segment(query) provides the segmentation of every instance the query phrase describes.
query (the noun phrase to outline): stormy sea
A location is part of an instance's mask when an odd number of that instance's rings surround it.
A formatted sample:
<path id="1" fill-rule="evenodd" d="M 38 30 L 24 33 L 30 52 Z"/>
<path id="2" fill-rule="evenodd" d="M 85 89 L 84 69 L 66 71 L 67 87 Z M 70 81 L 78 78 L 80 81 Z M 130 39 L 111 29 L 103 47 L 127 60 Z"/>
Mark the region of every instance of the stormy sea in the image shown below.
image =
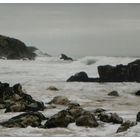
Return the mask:
<path id="1" fill-rule="evenodd" d="M 114 66 L 118 64 L 123 64 L 125 65 L 139 58 L 125 57 L 88 56 L 74 59 L 76 61 L 68 61 L 60 60 L 59 57 L 53 57 L 41 56 L 36 58 L 34 61 L 30 60 L 0 60 L 0 81 L 9 83 L 11 87 L 12 86 L 17 83 L 21 84 L 24 91 L 33 97 L 36 101 L 42 101 L 47 107 L 47 103 L 57 96 L 64 96 L 68 98 L 72 102 L 80 104 L 81 107 L 89 111 L 92 111 L 98 108 L 103 108 L 108 113 L 116 113 L 125 120 L 136 121 L 136 116 L 140 109 L 140 97 L 133 94 L 140 89 L 140 83 L 134 82 L 101 83 L 95 82 L 66 82 L 67 79 L 72 75 L 78 72 L 83 71 L 87 73 L 89 77 L 98 77 L 98 73 L 97 68 L 100 65 L 110 65 Z M 65 127 L 59 127 L 48 129 L 41 128 L 28 126 L 27 128 L 21 128 L 17 127 L 7 128 L 0 125 L 0 136 L 71 136 L 134 136 L 140 136 L 140 127 L 139 122 L 136 126 L 131 127 L 126 131 L 119 133 L 115 133 L 120 126 L 120 124 L 106 123 L 104 122 L 100 123 L 98 127 L 87 127 L 77 126 L 74 122 Z M 46 117 L 50 117 L 62 110 L 66 109 L 68 107 L 64 105 L 55 105 L 55 107 L 50 109 L 46 109 L 43 111 L 39 111 Z M 0 122 L 3 122 L 13 117 L 23 113 L 24 112 L 10 112 L 4 113 L 6 109 L 0 109 Z M 108 96 L 108 93 L 112 91 L 117 91 L 119 95 L 118 97 L 114 96 Z M 47 89 L 52 86 L 58 89 L 56 90 L 51 90 Z M 45 121 L 41 122 L 45 124 Z"/>

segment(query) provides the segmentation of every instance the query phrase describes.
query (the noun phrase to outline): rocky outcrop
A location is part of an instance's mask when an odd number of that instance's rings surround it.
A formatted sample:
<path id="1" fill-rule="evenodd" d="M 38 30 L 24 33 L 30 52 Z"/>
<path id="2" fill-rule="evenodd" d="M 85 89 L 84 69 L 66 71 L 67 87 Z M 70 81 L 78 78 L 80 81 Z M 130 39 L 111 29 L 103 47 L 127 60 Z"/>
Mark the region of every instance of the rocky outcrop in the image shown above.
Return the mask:
<path id="1" fill-rule="evenodd" d="M 73 59 L 72 58 L 67 56 L 68 55 L 62 54 L 61 53 L 60 59 L 73 61 Z"/>
<path id="2" fill-rule="evenodd" d="M 44 103 L 42 102 L 37 101 L 35 100 L 29 95 L 23 92 L 22 87 L 20 84 L 16 84 L 12 87 L 7 83 L 0 83 L 0 108 L 2 109 L 6 109 L 5 112 L 17 112 L 36 111 L 41 110 L 41 111 L 45 109 Z"/>
<path id="3" fill-rule="evenodd" d="M 38 49 L 34 47 L 30 47 L 32 48 L 26 46 L 23 42 L 17 39 L 11 38 L 6 36 L 0 35 L 0 56 L 1 58 L 14 59 L 31 59 L 31 60 L 35 59 L 36 55 L 34 52 L 36 50 Z"/>
<path id="4" fill-rule="evenodd" d="M 99 66 L 98 65 L 98 70 L 99 78 L 89 78 L 85 72 L 82 72 L 82 75 L 81 72 L 78 73 L 73 76 L 70 77 L 67 81 L 67 82 L 71 82 L 75 81 L 80 82 L 140 82 L 140 60 L 135 60 L 137 61 L 132 62 L 127 65 L 122 65 L 122 64 L 114 66 L 109 65 Z"/>
<path id="5" fill-rule="evenodd" d="M 36 127 L 41 127 L 41 122 L 44 120 L 46 120 L 46 118 L 42 113 L 38 112 L 27 112 L 29 113 L 24 113 L 10 119 L 8 121 L 2 122 L 0 124 L 1 125 L 5 127 L 12 128 L 12 127 L 16 127 L 25 128 L 29 126 Z"/>

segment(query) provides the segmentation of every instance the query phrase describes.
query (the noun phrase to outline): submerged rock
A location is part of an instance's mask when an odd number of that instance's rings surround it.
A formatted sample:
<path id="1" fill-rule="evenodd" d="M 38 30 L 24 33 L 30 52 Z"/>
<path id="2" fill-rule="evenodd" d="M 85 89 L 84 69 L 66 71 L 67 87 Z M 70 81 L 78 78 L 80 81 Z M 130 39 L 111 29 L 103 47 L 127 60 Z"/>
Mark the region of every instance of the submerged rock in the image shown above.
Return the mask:
<path id="1" fill-rule="evenodd" d="M 45 123 L 44 128 L 50 128 L 63 127 L 67 127 L 69 124 L 70 123 L 74 122 L 74 118 L 71 116 L 67 110 L 63 110 L 61 111 L 49 118 L 47 122 Z"/>
<path id="2" fill-rule="evenodd" d="M 118 97 L 119 95 L 120 94 L 116 91 L 113 91 L 109 93 L 108 92 L 108 96 L 114 96 Z"/>
<path id="3" fill-rule="evenodd" d="M 121 126 L 117 129 L 117 133 L 123 132 L 128 130 L 129 128 L 134 126 L 138 124 L 135 122 L 129 121 L 129 120 L 121 124 Z"/>
<path id="4" fill-rule="evenodd" d="M 47 90 L 58 91 L 59 89 L 53 86 L 51 86 L 47 88 Z"/>
<path id="5" fill-rule="evenodd" d="M 3 122 L 0 123 L 0 125 L 4 126 L 5 127 L 11 128 L 12 127 L 16 127 L 25 128 L 29 126 L 35 127 L 39 127 L 41 126 L 41 122 L 47 118 L 41 113 L 39 112 L 27 112 L 29 113 L 24 113 L 15 117 L 12 118 L 7 121 Z"/>
<path id="6" fill-rule="evenodd" d="M 53 98 L 48 104 L 52 104 L 63 105 L 67 105 L 71 102 L 70 101 L 67 97 L 63 96 L 57 96 Z"/>

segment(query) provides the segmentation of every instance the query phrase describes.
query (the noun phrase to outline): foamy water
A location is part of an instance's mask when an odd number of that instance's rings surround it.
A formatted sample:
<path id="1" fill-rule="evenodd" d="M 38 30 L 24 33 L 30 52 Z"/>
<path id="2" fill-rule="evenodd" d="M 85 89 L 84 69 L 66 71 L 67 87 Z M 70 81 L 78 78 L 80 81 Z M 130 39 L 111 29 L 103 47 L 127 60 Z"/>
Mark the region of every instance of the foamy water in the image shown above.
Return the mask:
<path id="1" fill-rule="evenodd" d="M 28 94 L 32 95 L 36 100 L 41 100 L 45 103 L 49 102 L 52 98 L 56 96 L 61 95 L 68 97 L 72 101 L 80 103 L 82 107 L 88 110 L 93 110 L 99 107 L 106 109 L 109 112 L 117 112 L 125 120 L 129 119 L 135 121 L 136 119 L 136 115 L 140 110 L 140 103 L 139 105 L 140 97 L 135 97 L 134 92 L 140 89 L 140 84 L 138 83 L 85 83 L 79 82 L 69 83 L 65 82 L 69 77 L 77 72 L 81 71 L 85 71 L 90 77 L 94 77 L 98 76 L 97 69 L 97 65 L 109 64 L 113 65 L 120 64 L 126 64 L 136 59 L 136 58 L 107 57 L 94 57 L 90 56 L 90 57 L 81 58 L 73 62 L 65 62 L 60 60 L 56 57 L 39 57 L 34 61 L 12 60 L 0 60 L 0 82 L 7 82 L 11 84 L 11 86 L 16 83 L 21 83 Z M 139 132 L 140 130 L 140 123 L 136 126 L 131 128 L 127 131 L 122 133 L 116 134 L 117 128 L 121 125 L 116 125 L 104 123 L 97 128 L 90 128 L 78 127 L 73 123 L 66 128 L 43 129 L 30 127 L 26 128 L 5 128 L 0 125 L 0 136 L 140 136 Z M 57 106 L 57 108 L 53 109 L 46 110 L 42 112 L 45 116 L 50 116 L 67 107 L 63 106 Z M 21 113 L 4 113 L 4 110 L 0 110 L 0 122 L 8 119 Z M 120 97 L 109 97 L 107 94 L 113 90 L 119 91 Z M 53 86 L 57 87 L 60 91 L 52 91 L 46 90 L 49 86 Z"/>

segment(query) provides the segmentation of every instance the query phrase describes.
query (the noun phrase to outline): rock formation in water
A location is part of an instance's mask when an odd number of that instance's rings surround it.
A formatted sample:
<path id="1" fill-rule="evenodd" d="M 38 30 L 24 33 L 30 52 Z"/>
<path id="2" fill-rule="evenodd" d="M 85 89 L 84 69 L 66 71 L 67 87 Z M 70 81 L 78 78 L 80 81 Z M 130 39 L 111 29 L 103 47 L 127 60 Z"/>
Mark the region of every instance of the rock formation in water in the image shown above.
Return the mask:
<path id="1" fill-rule="evenodd" d="M 114 66 L 109 65 L 99 66 L 98 67 L 98 71 L 99 77 L 95 78 L 89 78 L 85 72 L 81 72 L 77 73 L 73 76 L 72 76 L 66 81 L 71 82 L 75 81 L 80 82 L 80 81 L 83 82 L 140 82 L 140 60 L 138 60 L 140 59 L 136 60 L 133 62 L 127 64 L 129 65 L 122 65 L 122 64 Z"/>
<path id="2" fill-rule="evenodd" d="M 5 113 L 8 112 L 21 112 L 36 111 L 40 111 L 38 110 L 43 111 L 45 108 L 44 103 L 42 102 L 37 101 L 32 98 L 33 97 L 23 92 L 22 87 L 20 84 L 17 84 L 12 87 L 10 87 L 8 83 L 0 83 L 0 109 L 6 109 L 5 112 Z"/>

